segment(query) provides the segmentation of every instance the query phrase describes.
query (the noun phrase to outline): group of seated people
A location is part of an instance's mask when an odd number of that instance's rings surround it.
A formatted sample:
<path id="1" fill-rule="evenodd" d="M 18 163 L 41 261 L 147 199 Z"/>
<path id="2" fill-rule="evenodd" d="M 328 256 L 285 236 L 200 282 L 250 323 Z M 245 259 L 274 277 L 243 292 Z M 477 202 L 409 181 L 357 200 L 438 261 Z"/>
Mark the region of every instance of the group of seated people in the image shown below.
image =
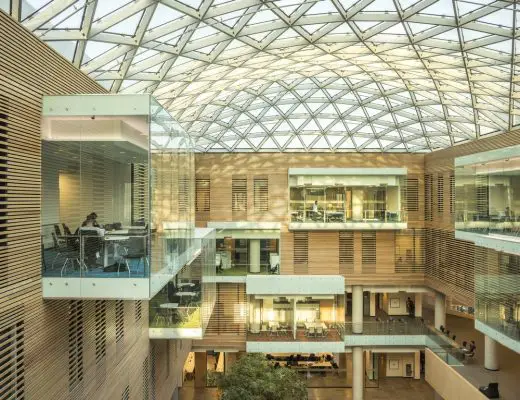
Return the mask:
<path id="1" fill-rule="evenodd" d="M 318 355 L 311 353 L 308 355 L 303 355 L 301 353 L 281 356 L 273 356 L 270 354 L 266 355 L 267 360 L 274 362 L 274 367 L 277 368 L 282 365 L 279 363 L 284 363 L 286 367 L 298 367 L 303 365 L 299 363 L 302 363 L 308 364 L 305 366 L 313 367 L 313 363 L 322 362 L 326 362 L 330 363 L 330 368 L 338 369 L 339 367 L 333 356 L 330 354 L 324 354 Z M 317 368 L 325 368 L 325 366 L 321 366 Z"/>
<path id="2" fill-rule="evenodd" d="M 461 347 L 459 347 L 459 350 L 464 357 L 465 358 L 471 358 L 475 356 L 475 353 L 477 348 L 474 340 L 472 340 L 468 343 L 467 341 L 463 341 Z M 451 332 L 442 325 L 440 327 L 440 331 L 445 334 L 448 338 L 454 341 L 456 340 L 456 335 L 451 335 Z"/>

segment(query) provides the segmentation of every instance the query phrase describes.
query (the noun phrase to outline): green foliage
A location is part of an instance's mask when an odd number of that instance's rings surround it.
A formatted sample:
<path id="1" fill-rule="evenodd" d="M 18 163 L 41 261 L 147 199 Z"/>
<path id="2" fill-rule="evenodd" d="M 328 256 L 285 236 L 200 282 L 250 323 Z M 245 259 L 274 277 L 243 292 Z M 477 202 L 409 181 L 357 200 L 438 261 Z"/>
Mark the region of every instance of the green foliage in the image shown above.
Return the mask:
<path id="1" fill-rule="evenodd" d="M 275 368 L 271 366 L 262 354 L 251 353 L 242 357 L 235 362 L 229 371 L 219 377 L 217 382 L 221 393 L 221 400 L 304 400 L 308 399 L 306 384 L 296 371 L 286 367 Z"/>

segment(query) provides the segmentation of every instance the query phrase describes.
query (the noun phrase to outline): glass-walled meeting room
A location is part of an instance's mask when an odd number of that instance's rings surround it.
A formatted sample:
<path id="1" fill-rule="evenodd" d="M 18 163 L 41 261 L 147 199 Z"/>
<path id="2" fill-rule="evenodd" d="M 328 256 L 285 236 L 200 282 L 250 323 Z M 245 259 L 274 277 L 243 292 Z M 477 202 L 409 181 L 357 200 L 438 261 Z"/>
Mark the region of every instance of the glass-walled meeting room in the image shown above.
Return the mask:
<path id="1" fill-rule="evenodd" d="M 482 153 L 456 159 L 455 178 L 455 212 L 456 218 L 455 225 L 457 230 L 485 234 L 496 234 L 519 237 L 520 231 L 520 145 L 508 148 Z"/>
<path id="2" fill-rule="evenodd" d="M 404 194 L 406 171 L 398 171 L 399 175 L 388 175 L 393 171 L 369 171 L 375 175 L 350 172 L 345 169 L 332 169 L 328 173 L 326 168 L 320 169 L 314 175 L 312 169 L 305 175 L 296 173 L 289 176 L 289 202 L 291 222 L 296 223 L 337 223 L 360 222 L 406 222 L 406 216 L 402 208 L 405 202 Z"/>
<path id="3" fill-rule="evenodd" d="M 289 341 L 295 340 L 304 341 L 312 340 L 337 341 L 343 340 L 344 314 L 344 295 L 283 296 L 249 295 L 248 341 L 276 340 Z"/>
<path id="4" fill-rule="evenodd" d="M 42 210 L 41 214 L 42 260 L 42 277 L 47 278 L 147 278 L 148 295 L 159 290 L 189 259 L 192 246 L 194 219 L 193 201 L 194 159 L 190 138 L 175 120 L 150 96 L 88 95 L 84 96 L 52 96 L 44 98 L 41 152 L 42 164 Z"/>

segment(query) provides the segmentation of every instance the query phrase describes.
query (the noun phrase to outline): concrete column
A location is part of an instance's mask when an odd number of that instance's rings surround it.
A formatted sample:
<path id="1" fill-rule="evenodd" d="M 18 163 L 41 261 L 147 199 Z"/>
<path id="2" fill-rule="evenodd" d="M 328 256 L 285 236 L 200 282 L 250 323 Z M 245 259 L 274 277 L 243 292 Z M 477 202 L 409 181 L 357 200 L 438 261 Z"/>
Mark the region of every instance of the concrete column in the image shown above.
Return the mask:
<path id="1" fill-rule="evenodd" d="M 361 285 L 352 286 L 352 315 L 353 333 L 363 333 L 363 289 Z"/>
<path id="2" fill-rule="evenodd" d="M 485 356 L 484 365 L 487 370 L 495 371 L 499 370 L 498 351 L 498 343 L 487 335 L 485 335 Z"/>
<path id="3" fill-rule="evenodd" d="M 420 318 L 422 317 L 422 300 L 423 298 L 422 293 L 415 293 L 415 317 Z"/>
<path id="4" fill-rule="evenodd" d="M 371 317 L 375 317 L 376 315 L 376 293 L 372 292 L 370 294 L 370 315 Z"/>
<path id="5" fill-rule="evenodd" d="M 374 372 L 373 355 L 372 351 L 367 350 L 366 352 L 365 350 L 365 362 L 366 362 L 365 366 L 366 370 L 366 374 L 369 380 L 373 380 L 374 378 Z"/>
<path id="6" fill-rule="evenodd" d="M 441 325 L 442 326 L 446 327 L 446 297 L 443 293 L 437 292 L 436 291 L 435 302 L 435 318 L 434 316 L 435 324 L 435 328 L 440 330 Z"/>
<path id="7" fill-rule="evenodd" d="M 250 239 L 249 242 L 249 256 L 250 272 L 253 273 L 259 273 L 260 271 L 260 240 L 258 239 Z"/>
<path id="8" fill-rule="evenodd" d="M 415 351 L 414 356 L 414 379 L 420 379 L 421 377 L 421 370 L 420 355 L 420 351 Z"/>
<path id="9" fill-rule="evenodd" d="M 363 400 L 364 390 L 364 371 L 363 348 L 361 347 L 352 347 L 353 369 L 352 393 L 353 393 L 352 400 Z"/>
<path id="10" fill-rule="evenodd" d="M 206 381 L 207 361 L 206 352 L 195 352 L 195 382 L 194 380 L 195 387 L 199 388 L 206 387 Z"/>

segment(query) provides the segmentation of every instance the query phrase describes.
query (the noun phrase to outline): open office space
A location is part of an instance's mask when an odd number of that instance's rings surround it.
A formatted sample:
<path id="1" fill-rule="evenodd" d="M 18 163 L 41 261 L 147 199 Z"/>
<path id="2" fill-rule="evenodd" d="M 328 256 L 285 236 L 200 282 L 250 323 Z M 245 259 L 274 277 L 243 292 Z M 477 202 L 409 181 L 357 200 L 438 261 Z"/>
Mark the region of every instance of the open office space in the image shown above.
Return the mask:
<path id="1" fill-rule="evenodd" d="M 0 400 L 25 399 L 253 399 L 519 399 L 520 353 L 520 104 L 519 43 L 520 9 L 516 1 L 474 0 L 220 0 L 0 0 Z"/>

